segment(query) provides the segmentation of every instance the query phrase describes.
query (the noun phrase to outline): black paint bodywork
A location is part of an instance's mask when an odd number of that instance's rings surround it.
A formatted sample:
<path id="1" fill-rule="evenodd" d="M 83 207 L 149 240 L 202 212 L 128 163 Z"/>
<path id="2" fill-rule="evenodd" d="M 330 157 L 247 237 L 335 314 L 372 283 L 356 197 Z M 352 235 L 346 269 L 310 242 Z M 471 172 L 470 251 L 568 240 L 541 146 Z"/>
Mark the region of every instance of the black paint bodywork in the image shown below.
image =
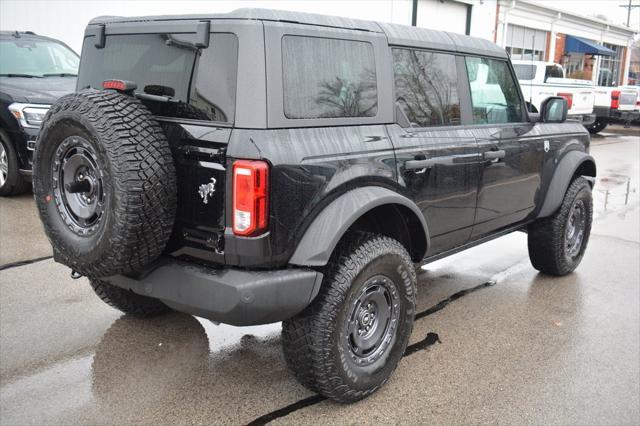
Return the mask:
<path id="1" fill-rule="evenodd" d="M 520 93 L 523 115 L 519 123 L 477 125 L 472 122 L 470 90 L 466 75 L 458 81 L 462 119 L 459 125 L 421 128 L 402 127 L 395 112 L 391 50 L 392 46 L 450 52 L 464 65 L 464 56 L 488 57 L 509 62 L 505 51 L 486 41 L 443 32 L 337 18 L 263 11 L 237 11 L 227 15 L 146 19 L 106 18 L 92 21 L 86 31 L 83 51 L 94 48 L 97 35 L 105 34 L 105 43 L 114 34 L 178 32 L 193 33 L 204 18 L 211 21 L 212 38 L 220 30 L 236 33 L 239 39 L 237 94 L 235 122 L 226 124 L 174 116 L 158 116 L 170 143 L 177 169 L 179 206 L 173 236 L 165 251 L 165 261 L 186 261 L 214 269 L 243 268 L 253 270 L 323 267 L 344 231 L 357 229 L 390 235 L 404 243 L 416 264 L 425 263 L 526 226 L 541 216 L 555 213 L 555 199 L 545 204 L 551 192 L 563 192 L 574 174 L 595 176 L 595 164 L 588 154 L 590 138 L 584 127 L 578 122 L 545 123 L 529 117 Z M 282 112 L 282 61 L 279 42 L 286 33 L 367 41 L 374 47 L 379 109 L 375 117 L 289 120 Z M 232 165 L 236 159 L 265 160 L 270 166 L 269 231 L 257 237 L 236 237 L 232 231 Z M 198 187 L 213 179 L 217 182 L 215 196 L 205 205 L 198 194 Z M 135 290 L 128 279 L 115 279 L 111 282 Z M 84 75 L 81 61 L 79 84 L 84 87 L 91 76 Z M 562 161 L 571 152 L 572 161 Z"/>

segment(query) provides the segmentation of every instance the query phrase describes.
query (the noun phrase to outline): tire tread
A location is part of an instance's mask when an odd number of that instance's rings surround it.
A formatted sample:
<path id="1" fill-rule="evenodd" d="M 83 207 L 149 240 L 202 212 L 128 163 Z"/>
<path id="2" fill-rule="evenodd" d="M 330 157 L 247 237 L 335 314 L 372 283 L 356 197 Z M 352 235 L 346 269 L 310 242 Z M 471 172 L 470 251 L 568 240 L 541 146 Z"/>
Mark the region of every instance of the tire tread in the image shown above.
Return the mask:
<path id="1" fill-rule="evenodd" d="M 352 282 L 362 268 L 378 256 L 389 253 L 401 256 L 402 260 L 407 266 L 413 286 L 410 296 L 413 302 L 410 308 L 413 315 L 416 295 L 415 289 L 416 275 L 410 256 L 404 247 L 397 241 L 388 237 L 366 233 L 351 233 L 346 236 L 336 249 L 332 258 L 326 268 L 322 286 L 315 300 L 302 312 L 289 320 L 283 321 L 282 336 L 285 361 L 299 382 L 309 389 L 339 402 L 353 402 L 367 397 L 382 387 L 388 378 L 376 386 L 365 390 L 353 389 L 343 380 L 338 372 L 339 367 L 331 355 L 331 335 L 332 325 L 336 323 L 340 308 L 348 293 Z M 405 341 L 402 353 L 406 346 Z"/>

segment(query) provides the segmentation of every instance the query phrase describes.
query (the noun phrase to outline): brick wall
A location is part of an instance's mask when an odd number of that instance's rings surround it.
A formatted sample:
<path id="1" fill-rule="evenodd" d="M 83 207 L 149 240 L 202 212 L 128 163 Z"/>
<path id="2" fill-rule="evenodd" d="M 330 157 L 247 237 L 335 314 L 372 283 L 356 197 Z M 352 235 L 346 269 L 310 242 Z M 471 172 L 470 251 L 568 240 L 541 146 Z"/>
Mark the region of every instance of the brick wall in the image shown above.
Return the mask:
<path id="1" fill-rule="evenodd" d="M 565 34 L 558 33 L 555 42 L 555 54 L 553 60 L 553 62 L 557 63 L 561 63 L 562 57 L 564 53 L 566 37 Z"/>
<path id="2" fill-rule="evenodd" d="M 546 42 L 545 51 L 545 55 L 544 59 L 545 61 L 549 61 L 550 47 L 551 43 L 552 33 L 548 31 L 547 32 Z"/>

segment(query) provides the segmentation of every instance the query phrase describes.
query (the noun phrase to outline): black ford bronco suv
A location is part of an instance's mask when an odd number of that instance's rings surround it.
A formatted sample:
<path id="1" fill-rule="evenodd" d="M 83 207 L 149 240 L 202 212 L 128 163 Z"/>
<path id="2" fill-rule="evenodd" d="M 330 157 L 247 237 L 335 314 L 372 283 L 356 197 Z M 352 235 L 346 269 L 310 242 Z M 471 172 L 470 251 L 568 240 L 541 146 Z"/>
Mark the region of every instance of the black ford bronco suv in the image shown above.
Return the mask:
<path id="1" fill-rule="evenodd" d="M 34 190 L 40 216 L 54 249 L 55 259 L 88 278 L 99 298 L 128 314 L 151 317 L 173 309 L 235 326 L 281 322 L 285 359 L 297 378 L 309 388 L 337 401 L 350 402 L 366 397 L 382 386 L 396 368 L 410 337 L 415 311 L 416 267 L 519 229 L 527 232 L 531 262 L 540 272 L 567 275 L 579 265 L 585 251 L 592 222 L 591 191 L 596 171 L 594 159 L 588 154 L 590 136 L 580 123 L 566 122 L 567 106 L 564 98 L 549 97 L 538 114 L 528 113 L 507 54 L 489 41 L 419 28 L 298 13 L 242 9 L 228 14 L 132 18 L 96 18 L 86 28 L 76 93 L 62 97 L 47 113 L 35 152 Z"/>

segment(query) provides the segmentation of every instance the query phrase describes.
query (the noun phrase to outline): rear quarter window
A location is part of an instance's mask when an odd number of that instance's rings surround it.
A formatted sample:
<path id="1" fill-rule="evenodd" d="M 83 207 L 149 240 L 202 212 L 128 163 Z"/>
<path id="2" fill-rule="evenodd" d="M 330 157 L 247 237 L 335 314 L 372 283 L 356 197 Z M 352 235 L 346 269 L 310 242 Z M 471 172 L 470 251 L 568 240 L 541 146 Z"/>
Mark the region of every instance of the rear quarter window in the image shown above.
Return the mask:
<path id="1" fill-rule="evenodd" d="M 377 113 L 377 86 L 373 46 L 369 42 L 302 36 L 283 36 L 282 41 L 284 100 L 284 113 L 287 118 L 296 119 L 351 117 L 374 117 Z"/>

